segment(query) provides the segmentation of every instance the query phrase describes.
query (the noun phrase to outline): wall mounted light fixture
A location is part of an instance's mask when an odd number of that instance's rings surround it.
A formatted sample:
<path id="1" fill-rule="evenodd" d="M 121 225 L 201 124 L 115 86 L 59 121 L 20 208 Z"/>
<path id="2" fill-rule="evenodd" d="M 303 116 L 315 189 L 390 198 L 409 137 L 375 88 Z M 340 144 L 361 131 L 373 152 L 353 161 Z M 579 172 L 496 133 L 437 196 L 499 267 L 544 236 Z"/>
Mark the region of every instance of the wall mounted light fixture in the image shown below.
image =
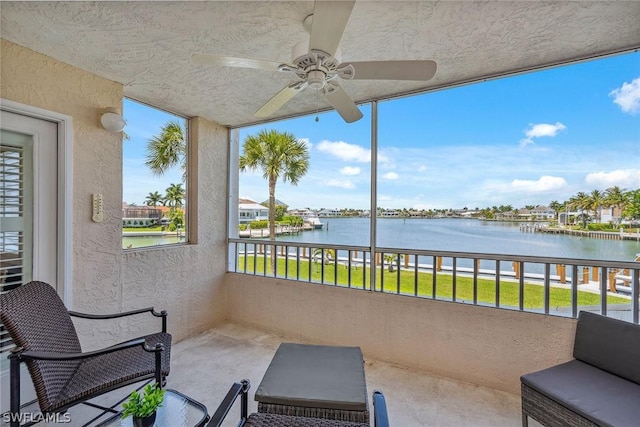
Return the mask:
<path id="1" fill-rule="evenodd" d="M 121 114 L 114 108 L 106 108 L 104 113 L 101 116 L 100 121 L 103 128 L 109 131 L 114 132 L 119 132 L 123 130 L 126 124 L 126 123 Z"/>

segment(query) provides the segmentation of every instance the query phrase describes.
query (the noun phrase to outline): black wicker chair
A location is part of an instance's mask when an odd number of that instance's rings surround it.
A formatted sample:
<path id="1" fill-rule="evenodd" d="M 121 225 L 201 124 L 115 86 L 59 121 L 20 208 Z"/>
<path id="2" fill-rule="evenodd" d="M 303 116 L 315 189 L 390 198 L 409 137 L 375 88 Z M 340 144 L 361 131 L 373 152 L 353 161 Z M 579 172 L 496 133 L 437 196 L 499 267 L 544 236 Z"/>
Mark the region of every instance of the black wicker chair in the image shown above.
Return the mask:
<path id="1" fill-rule="evenodd" d="M 171 335 L 166 333 L 166 311 L 158 312 L 151 308 L 110 315 L 92 315 L 68 311 L 54 289 L 44 282 L 33 281 L 0 296 L 0 319 L 16 346 L 10 355 L 10 397 L 11 427 L 20 426 L 20 363 L 25 361 L 34 385 L 40 409 L 43 414 L 63 412 L 75 405 L 107 392 L 143 380 L 154 379 L 162 386 L 169 371 L 170 363 Z M 162 319 L 162 332 L 138 338 L 99 350 L 83 353 L 71 316 L 89 319 L 111 319 L 148 312 Z M 94 407 L 110 412 L 114 409 L 90 403 Z"/>
<path id="2" fill-rule="evenodd" d="M 241 399 L 240 418 L 237 427 L 369 427 L 369 423 L 363 423 L 321 418 L 298 416 L 285 415 L 259 412 L 248 415 L 248 391 L 250 387 L 250 381 L 245 379 L 240 382 L 234 383 L 212 417 L 206 427 L 220 427 L 229 411 L 239 395 Z M 373 394 L 374 414 L 374 427 L 389 427 L 388 417 L 385 398 L 381 391 L 376 390 Z"/>

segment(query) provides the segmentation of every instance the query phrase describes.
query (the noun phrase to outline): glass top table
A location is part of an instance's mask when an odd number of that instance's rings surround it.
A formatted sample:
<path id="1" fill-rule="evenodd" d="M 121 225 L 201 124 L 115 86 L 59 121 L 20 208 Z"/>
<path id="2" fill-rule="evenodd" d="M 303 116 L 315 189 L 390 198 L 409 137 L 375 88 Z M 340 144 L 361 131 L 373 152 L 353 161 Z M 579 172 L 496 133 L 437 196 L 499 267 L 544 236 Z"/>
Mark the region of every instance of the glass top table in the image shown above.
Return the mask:
<path id="1" fill-rule="evenodd" d="M 163 405 L 158 410 L 154 427 L 203 427 L 209 418 L 206 407 L 202 404 L 181 393 L 171 389 L 167 389 L 164 398 Z M 120 414 L 115 414 L 97 427 L 133 427 L 132 416 L 122 419 Z"/>

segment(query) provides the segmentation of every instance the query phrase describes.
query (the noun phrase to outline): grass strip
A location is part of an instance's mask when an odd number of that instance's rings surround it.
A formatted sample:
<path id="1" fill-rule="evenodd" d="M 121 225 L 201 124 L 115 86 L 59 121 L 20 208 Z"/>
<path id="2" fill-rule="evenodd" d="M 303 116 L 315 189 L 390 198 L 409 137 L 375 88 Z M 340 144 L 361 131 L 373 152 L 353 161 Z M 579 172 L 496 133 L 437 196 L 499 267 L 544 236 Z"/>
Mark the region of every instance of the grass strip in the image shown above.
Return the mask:
<path id="1" fill-rule="evenodd" d="M 295 257 L 289 257 L 287 263 L 284 256 L 278 256 L 276 277 L 363 289 L 369 289 L 369 270 L 363 270 L 361 265 L 348 268 L 343 262 L 323 264 L 302 259 L 297 267 Z M 376 290 L 380 290 L 384 286 L 383 292 L 433 298 L 433 275 L 429 272 L 418 272 L 417 279 L 414 270 L 403 270 L 391 272 L 385 269 L 383 279 L 380 267 L 376 267 Z M 245 261 L 248 274 L 274 276 L 268 259 L 266 263 L 261 255 L 254 260 L 254 255 L 243 256 L 239 255 L 237 272 L 245 272 Z M 524 309 L 544 309 L 544 285 L 526 282 L 523 289 L 524 295 Z M 508 307 L 518 307 L 520 293 L 519 284 L 501 279 L 499 287 L 499 306 Z M 477 277 L 477 300 L 479 304 L 496 305 L 496 284 L 494 280 Z M 473 302 L 473 278 L 457 273 L 454 300 L 468 302 Z M 549 291 L 549 305 L 550 309 L 571 307 L 571 289 L 552 286 Z M 453 275 L 446 273 L 436 273 L 436 299 L 453 300 Z M 597 293 L 578 290 L 578 306 L 600 305 L 600 295 Z M 607 299 L 607 305 L 630 304 L 630 299 L 609 295 Z M 265 275 L 265 264 L 267 271 Z"/>

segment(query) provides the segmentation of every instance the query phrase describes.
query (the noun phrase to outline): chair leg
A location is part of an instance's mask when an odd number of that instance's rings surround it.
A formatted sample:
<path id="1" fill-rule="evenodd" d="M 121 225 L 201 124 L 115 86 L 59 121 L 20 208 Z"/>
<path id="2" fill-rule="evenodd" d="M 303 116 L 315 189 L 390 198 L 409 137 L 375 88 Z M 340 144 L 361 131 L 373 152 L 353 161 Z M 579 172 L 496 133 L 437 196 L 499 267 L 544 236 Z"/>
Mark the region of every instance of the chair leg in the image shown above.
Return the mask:
<path id="1" fill-rule="evenodd" d="M 522 427 L 528 427 L 528 417 L 526 413 L 524 412 L 522 412 Z"/>
<path id="2" fill-rule="evenodd" d="M 158 387 L 162 388 L 165 381 L 163 381 L 162 368 L 162 358 L 163 346 L 161 343 L 157 343 L 155 347 L 155 379 Z"/>
<path id="3" fill-rule="evenodd" d="M 20 427 L 20 361 L 17 354 L 12 354 L 9 356 L 10 362 L 10 421 L 9 423 L 10 427 Z"/>
<path id="4" fill-rule="evenodd" d="M 248 391 L 250 387 L 250 383 L 248 379 L 243 379 L 241 382 L 242 386 L 241 407 L 241 420 L 246 420 L 248 417 Z"/>

